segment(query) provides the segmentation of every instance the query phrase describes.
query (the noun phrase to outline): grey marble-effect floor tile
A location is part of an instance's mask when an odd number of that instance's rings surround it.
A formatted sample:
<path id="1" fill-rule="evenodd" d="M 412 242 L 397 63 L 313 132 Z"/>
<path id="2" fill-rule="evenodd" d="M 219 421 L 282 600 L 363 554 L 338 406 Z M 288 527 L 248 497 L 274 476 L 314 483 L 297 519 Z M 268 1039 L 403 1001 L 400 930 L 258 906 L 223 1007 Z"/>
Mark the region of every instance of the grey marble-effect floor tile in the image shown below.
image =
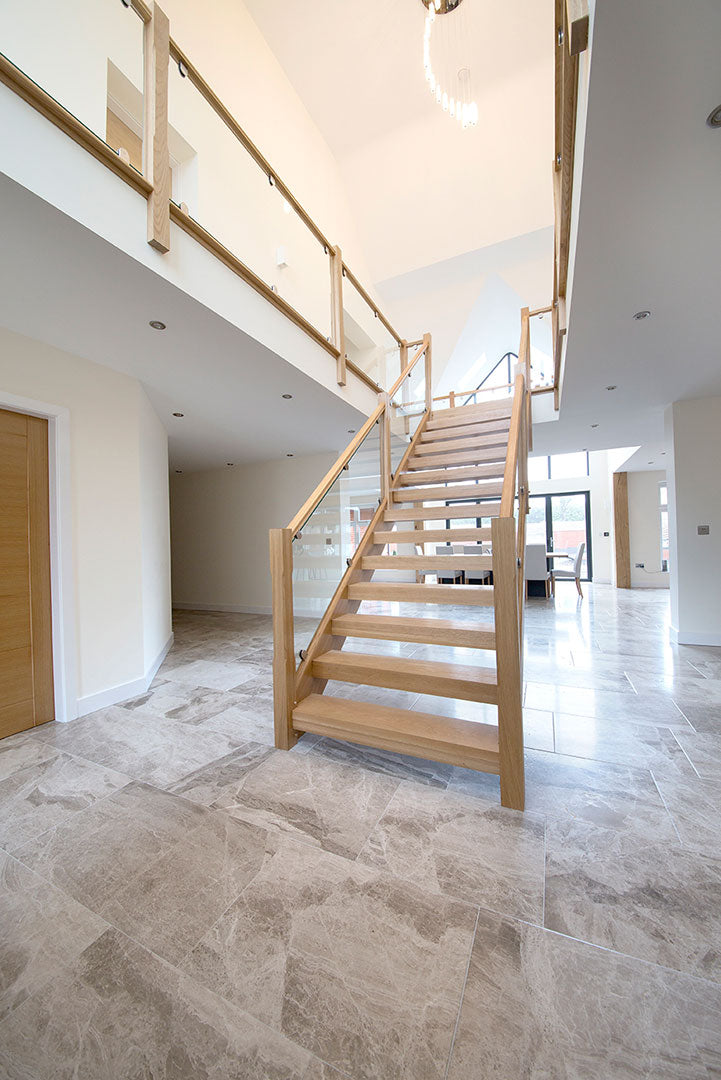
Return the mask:
<path id="1" fill-rule="evenodd" d="M 390 800 L 399 783 L 397 779 L 321 757 L 315 753 L 293 754 L 279 750 L 272 753 L 255 768 L 227 786 L 212 804 L 236 818 L 295 837 L 306 842 L 351 858 L 355 857 Z"/>
<path id="2" fill-rule="evenodd" d="M 282 1031 L 287 1036 L 357 1080 L 392 1077 L 396 1080 L 434 1080 L 443 1077 L 461 996 L 476 915 L 473 906 L 433 894 L 359 864 L 280 837 L 277 852 L 182 964 L 193 978 Z"/>
<path id="3" fill-rule="evenodd" d="M 546 838 L 546 878 L 545 927 L 623 953 L 715 981 L 721 981 L 721 860 L 710 859 L 673 844 L 643 843 L 628 835 L 572 821 L 548 823 Z"/>
<path id="4" fill-rule="evenodd" d="M 452 792 L 433 790 L 411 783 L 402 783 L 358 856 L 360 861 L 431 890 L 536 922 L 542 921 L 544 876 L 544 818 L 511 810 Z"/>
<path id="5" fill-rule="evenodd" d="M 659 694 L 653 696 L 594 689 L 528 682 L 524 702 L 525 707 L 552 711 L 556 714 L 561 713 L 627 721 L 631 723 L 648 723 L 654 726 L 670 726 L 683 727 L 688 726 L 686 719 L 668 696 Z"/>
<path id="6" fill-rule="evenodd" d="M 646 673 L 640 674 L 635 673 L 628 676 L 639 694 L 648 693 L 662 693 L 672 698 L 684 713 L 687 706 L 711 706 L 721 707 L 721 679 L 706 677 L 701 678 L 688 675 L 665 675 L 660 678 Z"/>
<path id="7" fill-rule="evenodd" d="M 445 788 L 450 778 L 453 766 L 445 764 L 343 741 L 317 737 L 315 742 L 307 750 L 324 758 L 399 779 L 415 781 L 432 787 Z M 309 736 L 305 735 L 297 745 L 296 750 L 302 749 Z"/>
<path id="8" fill-rule="evenodd" d="M 574 818 L 604 827 L 637 833 L 642 836 L 652 834 L 660 840 L 679 841 L 650 771 L 529 750 L 525 755 L 526 791 L 526 811 L 545 815 L 550 819 L 569 819 Z M 456 768 L 448 788 L 487 798 L 489 793 L 497 791 L 498 778 L 464 769 Z"/>
<path id="9" fill-rule="evenodd" d="M 258 703 L 251 699 L 232 706 L 203 721 L 201 725 L 203 729 L 221 732 L 234 739 L 252 741 L 270 747 L 275 746 L 275 739 L 272 704 Z"/>
<path id="10" fill-rule="evenodd" d="M 685 718 L 695 731 L 706 734 L 721 735 L 721 706 L 709 704 L 705 705 L 692 705 L 686 704 L 683 710 Z"/>
<path id="11" fill-rule="evenodd" d="M 496 706 L 487 704 L 456 699 L 437 697 L 430 695 L 418 695 L 410 706 L 414 710 L 437 715 L 452 716 L 471 721 L 485 723 L 496 726 L 498 722 L 498 711 Z M 553 752 L 554 746 L 553 712 L 524 708 L 523 713 L 525 746 Z"/>
<path id="12" fill-rule="evenodd" d="M 29 997 L 68 966 L 80 953 L 108 928 L 105 921 L 41 878 L 11 856 L 0 853 L 0 1022 Z"/>
<path id="13" fill-rule="evenodd" d="M 559 754 L 632 767 L 651 769 L 655 775 L 688 775 L 689 760 L 675 737 L 675 731 L 667 727 L 654 727 L 648 724 L 640 724 L 562 714 L 555 714 L 556 750 Z"/>
<path id="14" fill-rule="evenodd" d="M 155 717 L 161 716 L 188 723 L 200 724 L 225 710 L 237 702 L 237 698 L 231 692 L 214 690 L 203 687 L 191 687 L 175 682 L 164 680 L 145 694 L 121 703 L 122 707 L 137 714 L 146 712 Z"/>
<path id="15" fill-rule="evenodd" d="M 210 660 L 194 660 L 186 664 L 183 664 L 165 673 L 169 681 L 176 682 L 193 687 L 204 687 L 221 691 L 228 690 L 243 684 L 259 675 L 260 669 L 255 665 L 238 662 L 221 662 Z"/>
<path id="16" fill-rule="evenodd" d="M 703 779 L 721 782 L 721 730 L 718 734 L 704 733 L 696 733 L 679 731 L 675 733 L 678 742 L 699 775 Z"/>
<path id="17" fill-rule="evenodd" d="M 332 1071 L 310 1053 L 217 996 L 115 930 L 108 930 L 79 956 L 68 973 L 63 973 L 22 1005 L 3 1026 L 0 1044 L 0 1074 L 14 1080 L 64 1080 L 75 1077 L 87 1080 L 156 1080 L 331 1080 Z"/>
<path id="18" fill-rule="evenodd" d="M 200 728 L 168 718 L 142 714 L 119 707 L 112 707 L 64 724 L 47 725 L 53 729 L 43 736 L 59 749 L 124 773 L 133 778 L 163 785 L 170 784 L 205 764 L 226 754 L 245 741 L 241 734 L 237 738 L 224 731 Z"/>
<path id="19" fill-rule="evenodd" d="M 182 778 L 167 789 L 172 793 L 209 807 L 220 798 L 236 792 L 250 772 L 275 751 L 267 746 L 253 742 L 249 742 L 240 746 L 231 753 L 208 764 Z"/>
<path id="20" fill-rule="evenodd" d="M 665 777 L 658 777 L 656 782 L 684 846 L 712 856 L 721 857 L 721 831 L 718 826 L 721 819 L 721 781 L 690 778 L 675 780 Z"/>
<path id="21" fill-rule="evenodd" d="M 481 910 L 448 1077 L 452 1080 L 487 1077 L 541 1080 L 699 1080 L 706 1077 L 706 1063 L 714 1059 L 721 1045 L 721 987 L 716 985 L 588 945 L 551 932 Z"/>
<path id="22" fill-rule="evenodd" d="M 116 791 L 128 782 L 128 777 L 116 771 L 64 753 L 54 753 L 52 757 L 47 757 L 17 770 L 0 782 L 0 847 L 14 854 L 27 842 Z"/>
<path id="23" fill-rule="evenodd" d="M 0 740 L 0 782 L 4 779 L 20 769 L 39 764 L 57 756 L 55 749 L 43 741 L 37 734 L 38 729 L 33 729 L 28 732 L 24 732 L 7 737 Z"/>

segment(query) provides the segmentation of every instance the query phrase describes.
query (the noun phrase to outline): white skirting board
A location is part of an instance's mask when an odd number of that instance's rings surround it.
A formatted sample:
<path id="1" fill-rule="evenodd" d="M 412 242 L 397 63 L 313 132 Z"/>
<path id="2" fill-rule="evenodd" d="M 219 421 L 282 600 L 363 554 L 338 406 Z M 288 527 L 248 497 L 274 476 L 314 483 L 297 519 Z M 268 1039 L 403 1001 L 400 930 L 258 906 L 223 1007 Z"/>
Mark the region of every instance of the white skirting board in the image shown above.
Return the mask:
<path id="1" fill-rule="evenodd" d="M 669 633 L 671 642 L 679 645 L 698 646 L 714 646 L 721 647 L 721 634 L 682 632 L 671 625 Z"/>
<path id="2" fill-rule="evenodd" d="M 272 615 L 272 607 L 268 606 L 258 606 L 238 605 L 214 603 L 195 603 L 173 602 L 172 607 L 177 610 L 183 610 L 217 612 L 239 613 L 265 615 Z"/>
<path id="3" fill-rule="evenodd" d="M 78 699 L 76 713 L 78 717 L 83 716 L 103 708 L 107 708 L 113 705 L 140 695 L 147 691 L 163 661 L 173 644 L 174 636 L 172 632 L 167 641 L 151 665 L 142 677 L 127 683 L 118 685 L 88 696 Z"/>

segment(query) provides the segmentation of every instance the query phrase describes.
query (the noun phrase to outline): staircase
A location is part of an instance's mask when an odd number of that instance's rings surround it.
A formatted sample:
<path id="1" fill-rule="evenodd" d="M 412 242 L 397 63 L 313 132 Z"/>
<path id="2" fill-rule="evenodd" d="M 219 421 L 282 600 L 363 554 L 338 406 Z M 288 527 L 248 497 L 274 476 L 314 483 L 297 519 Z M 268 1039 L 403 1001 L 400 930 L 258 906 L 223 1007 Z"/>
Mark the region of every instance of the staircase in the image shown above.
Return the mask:
<path id="1" fill-rule="evenodd" d="M 511 396 L 466 406 L 434 409 L 430 400 L 394 474 L 385 468 L 384 494 L 296 670 L 292 641 L 292 542 L 311 517 L 307 508 L 323 500 L 317 491 L 288 529 L 271 531 L 275 641 L 274 670 L 276 745 L 288 749 L 306 732 L 499 774 L 502 805 L 523 809 L 522 650 L 523 558 L 528 497 L 526 471 L 531 400 L 521 362 Z M 393 689 L 496 706 L 497 725 L 325 694 L 328 681 Z M 348 638 L 426 644 L 443 648 L 477 649 L 484 655 L 482 665 L 459 664 L 450 658 L 429 660 L 346 648 Z M 381 459 L 386 465 L 395 398 L 391 391 L 365 428 L 381 425 Z M 378 580 L 377 573 L 404 570 L 407 581 Z M 414 554 L 392 554 L 387 547 L 397 544 L 416 549 Z M 453 554 L 454 544 L 479 545 L 476 552 Z M 438 610 L 445 605 L 464 608 L 451 619 Z M 461 570 L 474 584 L 443 583 L 458 577 Z M 363 430 L 353 442 L 363 446 Z M 443 543 L 448 553 L 435 551 Z"/>

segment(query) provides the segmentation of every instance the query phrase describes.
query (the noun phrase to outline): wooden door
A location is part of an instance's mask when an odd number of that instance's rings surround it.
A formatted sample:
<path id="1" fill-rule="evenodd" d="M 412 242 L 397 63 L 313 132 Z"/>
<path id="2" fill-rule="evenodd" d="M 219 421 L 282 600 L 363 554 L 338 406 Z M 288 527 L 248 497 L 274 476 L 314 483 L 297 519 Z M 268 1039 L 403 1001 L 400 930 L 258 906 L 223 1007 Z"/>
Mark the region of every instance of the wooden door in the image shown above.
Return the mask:
<path id="1" fill-rule="evenodd" d="M 48 462 L 48 420 L 0 409 L 0 738 L 54 720 L 50 574 Z"/>

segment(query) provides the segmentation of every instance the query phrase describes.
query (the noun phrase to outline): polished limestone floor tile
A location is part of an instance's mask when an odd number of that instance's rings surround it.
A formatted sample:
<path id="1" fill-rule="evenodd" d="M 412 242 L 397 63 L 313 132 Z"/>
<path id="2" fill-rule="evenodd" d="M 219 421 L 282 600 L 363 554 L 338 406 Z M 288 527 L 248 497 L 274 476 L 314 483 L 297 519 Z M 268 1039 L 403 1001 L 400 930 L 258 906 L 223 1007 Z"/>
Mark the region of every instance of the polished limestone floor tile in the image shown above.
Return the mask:
<path id="1" fill-rule="evenodd" d="M 396 792 L 358 857 L 360 861 L 436 892 L 537 922 L 542 921 L 544 881 L 544 818 L 500 808 L 497 803 L 426 788 L 412 783 L 402 783 Z"/>
<path id="2" fill-rule="evenodd" d="M 675 780 L 659 776 L 657 784 L 683 844 L 691 849 L 713 856 L 721 857 L 721 781 L 697 779 Z"/>
<path id="3" fill-rule="evenodd" d="M 344 1072 L 363 1080 L 434 1080 L 444 1075 L 464 982 L 476 918 L 476 908 L 433 893 L 349 860 L 279 837 L 277 852 L 181 965 L 194 979 L 266 1022 Z"/>
<path id="4" fill-rule="evenodd" d="M 55 979 L 22 1005 L 0 1029 L 0 1075 L 17 1080 L 60 1080 L 75 1077 L 85 1080 L 156 1080 L 329 1080 L 338 1074 L 294 1043 L 212 993 L 116 930 L 108 930 L 85 949 L 67 972 L 60 969 Z"/>
<path id="5" fill-rule="evenodd" d="M 447 788 L 453 769 L 451 765 L 355 744 L 344 741 L 312 736 L 305 734 L 294 749 L 296 753 L 306 751 L 327 759 L 399 779 L 408 780 L 443 789 Z"/>
<path id="6" fill-rule="evenodd" d="M 655 963 L 721 983 L 721 859 L 711 859 L 676 845 L 639 842 L 635 837 L 573 821 L 548 823 L 546 838 L 545 926 L 549 929 Z"/>
<path id="7" fill-rule="evenodd" d="M 560 714 L 554 716 L 556 740 L 555 748 L 558 754 L 614 764 L 652 770 L 654 776 L 675 775 L 687 776 L 690 762 L 683 749 L 685 733 L 666 727 L 654 727 L 648 724 L 620 723 L 618 719 L 608 720 Z M 695 734 L 689 730 L 689 737 L 696 738 Z"/>
<path id="8" fill-rule="evenodd" d="M 310 844 L 351 858 L 355 857 L 388 804 L 399 783 L 396 778 L 326 758 L 313 752 L 302 754 L 274 751 L 256 767 L 226 784 L 218 793 L 212 805 L 241 820 L 291 836 Z"/>
<path id="9" fill-rule="evenodd" d="M 569 714 L 611 719 L 623 718 L 631 722 L 682 727 L 688 727 L 688 722 L 669 696 L 661 694 L 634 694 L 632 688 L 623 693 L 617 691 L 527 682 L 524 703 L 526 707 Z"/>
<path id="10" fill-rule="evenodd" d="M 721 987 L 611 952 L 509 918 L 481 911 L 448 1076 L 449 1080 L 492 1077 L 539 1080 L 707 1080 L 706 1064 L 716 1061 L 721 1048 Z"/>
<path id="11" fill-rule="evenodd" d="M 107 929 L 107 922 L 41 878 L 11 856 L 0 853 L 0 1022 L 32 995 L 64 969 L 89 945 Z"/>
<path id="12" fill-rule="evenodd" d="M 27 842 L 50 828 L 75 816 L 79 812 L 116 791 L 128 782 L 128 777 L 114 770 L 65 753 L 53 752 L 53 756 L 43 756 L 33 764 L 17 769 L 0 782 L 0 847 L 14 854 Z"/>
<path id="13" fill-rule="evenodd" d="M 688 733 L 680 731 L 675 733 L 678 742 L 701 778 L 721 782 L 721 730 L 718 734 L 702 733 Z"/>

